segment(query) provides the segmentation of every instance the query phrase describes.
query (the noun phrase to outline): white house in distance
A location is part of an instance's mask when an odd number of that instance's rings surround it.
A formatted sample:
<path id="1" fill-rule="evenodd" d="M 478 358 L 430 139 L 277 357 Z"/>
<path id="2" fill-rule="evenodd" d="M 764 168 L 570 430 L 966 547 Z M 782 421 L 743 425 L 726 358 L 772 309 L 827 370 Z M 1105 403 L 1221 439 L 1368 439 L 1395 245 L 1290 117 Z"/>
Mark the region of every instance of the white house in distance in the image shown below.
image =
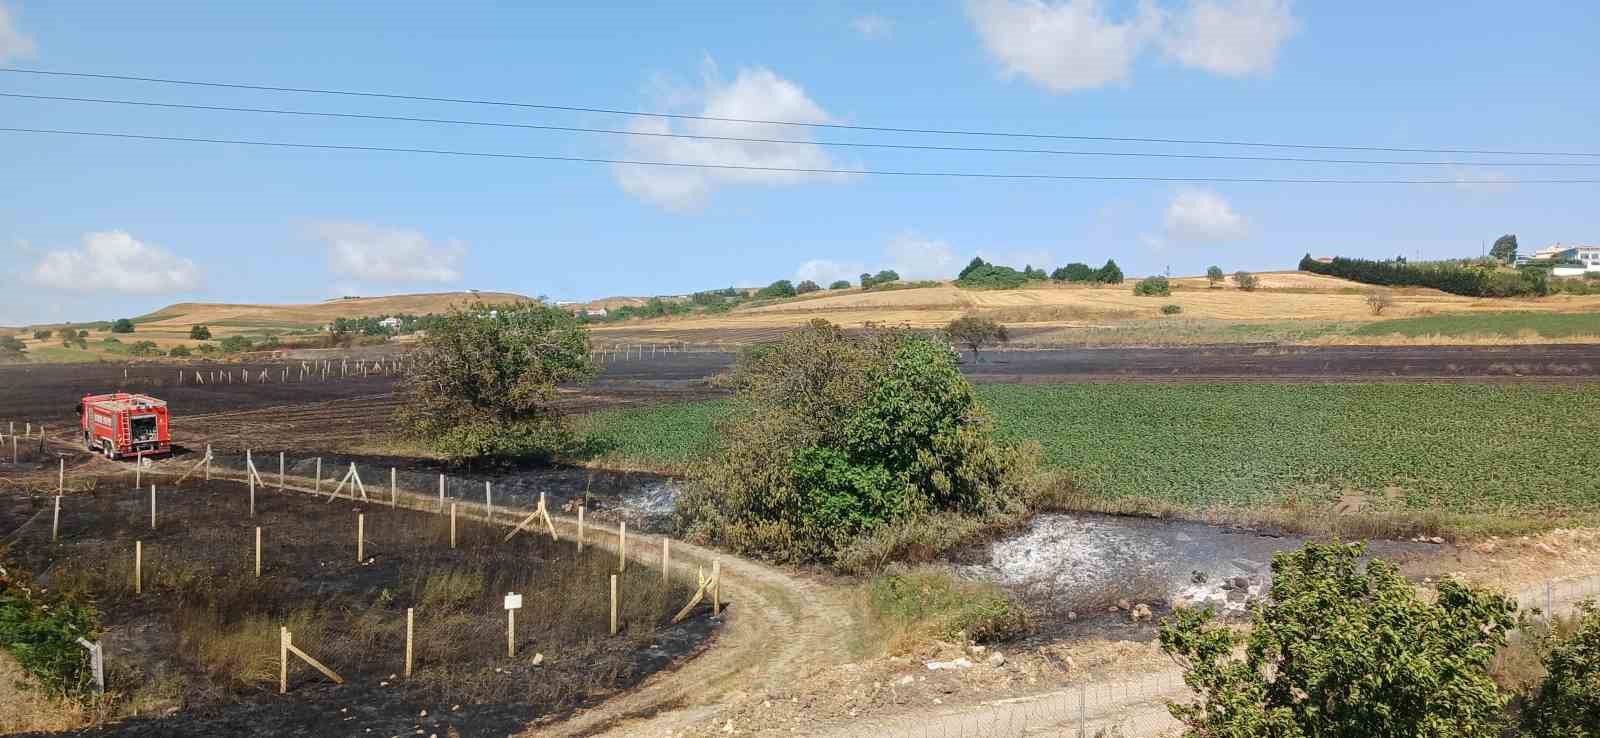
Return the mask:
<path id="1" fill-rule="evenodd" d="M 1582 265 L 1558 266 L 1553 268 L 1550 273 L 1555 276 L 1578 276 L 1588 272 L 1600 272 L 1600 245 L 1578 245 L 1556 244 L 1537 251 L 1525 260 L 1529 262 L 1548 261 L 1578 262 Z"/>

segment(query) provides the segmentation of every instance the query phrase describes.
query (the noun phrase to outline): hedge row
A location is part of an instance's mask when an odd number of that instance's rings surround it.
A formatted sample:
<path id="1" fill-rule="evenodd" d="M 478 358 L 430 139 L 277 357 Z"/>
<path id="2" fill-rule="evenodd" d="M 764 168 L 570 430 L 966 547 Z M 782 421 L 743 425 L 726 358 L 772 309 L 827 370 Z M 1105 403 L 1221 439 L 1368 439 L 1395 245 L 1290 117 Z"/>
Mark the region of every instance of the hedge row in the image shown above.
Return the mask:
<path id="1" fill-rule="evenodd" d="M 1376 285 L 1427 287 L 1458 295 L 1481 297 L 1543 296 L 1550 292 L 1545 274 L 1532 270 L 1509 270 L 1450 262 L 1434 262 L 1415 264 L 1398 261 L 1378 261 L 1337 257 L 1329 263 L 1317 261 L 1308 254 L 1299 263 L 1299 270 Z"/>

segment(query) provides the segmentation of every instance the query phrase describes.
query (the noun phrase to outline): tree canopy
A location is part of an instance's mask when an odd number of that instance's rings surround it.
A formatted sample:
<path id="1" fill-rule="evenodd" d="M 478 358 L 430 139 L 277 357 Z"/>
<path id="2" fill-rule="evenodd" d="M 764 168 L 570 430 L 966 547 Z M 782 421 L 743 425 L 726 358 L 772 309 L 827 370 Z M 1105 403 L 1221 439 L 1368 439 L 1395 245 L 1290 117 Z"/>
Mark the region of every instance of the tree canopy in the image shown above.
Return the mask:
<path id="1" fill-rule="evenodd" d="M 1512 263 L 1516 261 L 1518 246 L 1516 234 L 1506 234 L 1496 239 L 1490 251 L 1490 256 L 1504 263 Z"/>
<path id="2" fill-rule="evenodd" d="M 593 373 L 588 332 L 569 312 L 539 303 L 492 305 L 480 302 L 454 308 L 432 325 L 414 353 L 414 370 L 406 377 L 402 391 L 405 398 L 397 418 L 410 435 L 455 459 L 549 455 L 567 440 L 562 414 L 553 404 L 560 384 L 588 379 Z"/>
<path id="3" fill-rule="evenodd" d="M 131 333 L 135 331 L 135 325 L 130 319 L 122 318 L 115 321 L 111 327 L 111 332 L 116 333 Z"/>
<path id="4" fill-rule="evenodd" d="M 1216 287 L 1226 279 L 1223 270 L 1218 266 L 1214 265 L 1207 268 L 1206 275 L 1211 287 Z"/>
<path id="5" fill-rule="evenodd" d="M 1168 707 L 1192 737 L 1267 738 L 1498 738 L 1505 723 L 1504 699 L 1488 671 L 1514 622 L 1515 602 L 1505 596 L 1445 578 L 1439 583 L 1437 601 L 1424 601 L 1392 562 L 1375 559 L 1362 566 L 1363 545 L 1333 542 L 1275 555 L 1270 597 L 1252 611 L 1252 627 L 1246 636 L 1215 621 L 1211 609 L 1180 610 L 1159 629 L 1162 649 L 1185 667 L 1185 682 L 1200 695 L 1197 702 Z M 1234 652 L 1242 646 L 1242 661 Z"/>
<path id="6" fill-rule="evenodd" d="M 1006 343 L 1009 339 L 1008 331 L 1004 325 L 992 319 L 975 316 L 963 316 L 950 322 L 945 329 L 946 334 L 953 343 L 964 346 L 971 350 L 976 358 L 982 348 L 989 345 Z"/>

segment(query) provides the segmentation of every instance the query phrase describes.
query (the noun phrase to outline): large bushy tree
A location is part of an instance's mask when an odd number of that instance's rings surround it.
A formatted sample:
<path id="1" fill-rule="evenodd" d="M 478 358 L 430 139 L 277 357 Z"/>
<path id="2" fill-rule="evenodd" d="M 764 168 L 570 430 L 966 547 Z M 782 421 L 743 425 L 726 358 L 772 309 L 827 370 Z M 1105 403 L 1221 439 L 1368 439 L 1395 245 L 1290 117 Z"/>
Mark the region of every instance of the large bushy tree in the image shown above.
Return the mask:
<path id="1" fill-rule="evenodd" d="M 1009 342 L 1009 333 L 1004 325 L 993 319 L 970 315 L 955 319 L 946 326 L 945 332 L 953 344 L 966 347 L 973 352 L 974 360 L 978 359 L 981 349 L 987 346 Z"/>
<path id="2" fill-rule="evenodd" d="M 1113 259 L 1109 259 L 1098 271 L 1096 277 L 1096 281 L 1107 284 L 1123 284 L 1125 275 Z"/>
<path id="3" fill-rule="evenodd" d="M 736 393 L 731 414 L 719 426 L 719 446 L 691 470 L 691 483 L 679 501 L 679 523 L 692 539 L 717 542 L 745 554 L 789 562 L 839 562 L 851 546 L 883 530 L 946 512 L 980 514 L 1022 504 L 1023 453 L 993 439 L 992 423 L 957 367 L 955 354 L 945 341 L 897 329 L 852 335 L 820 319 L 776 343 L 748 349 L 730 377 Z"/>
<path id="4" fill-rule="evenodd" d="M 1449 578 L 1440 581 L 1436 602 L 1423 601 L 1394 564 L 1379 559 L 1362 564 L 1362 544 L 1314 544 L 1275 556 L 1270 597 L 1252 611 L 1252 627 L 1246 635 L 1214 621 L 1211 610 L 1180 610 L 1160 628 L 1161 648 L 1185 666 L 1185 681 L 1200 697 L 1196 702 L 1169 706 L 1193 738 L 1498 738 L 1505 724 L 1505 698 L 1489 675 L 1490 665 L 1514 623 L 1515 603 L 1499 593 L 1478 589 Z"/>
<path id="5" fill-rule="evenodd" d="M 1506 234 L 1498 238 L 1494 243 L 1490 251 L 1491 257 L 1508 264 L 1516 261 L 1518 249 L 1517 237 L 1513 234 Z"/>
<path id="6" fill-rule="evenodd" d="M 553 404 L 560 384 L 588 379 L 593 373 L 588 332 L 571 313 L 540 303 L 492 304 L 478 303 L 455 308 L 432 324 L 414 354 L 414 368 L 406 378 L 398 420 L 418 440 L 454 459 L 541 456 L 557 450 L 567 441 L 567 431 L 560 412 Z"/>
<path id="7" fill-rule="evenodd" d="M 1579 603 L 1578 614 L 1572 624 L 1571 633 L 1563 636 L 1548 632 L 1541 636 L 1539 645 L 1544 654 L 1543 660 L 1546 676 L 1533 692 L 1522 713 L 1523 726 L 1528 735 L 1543 738 L 1600 738 L 1600 610 L 1591 602 Z"/>

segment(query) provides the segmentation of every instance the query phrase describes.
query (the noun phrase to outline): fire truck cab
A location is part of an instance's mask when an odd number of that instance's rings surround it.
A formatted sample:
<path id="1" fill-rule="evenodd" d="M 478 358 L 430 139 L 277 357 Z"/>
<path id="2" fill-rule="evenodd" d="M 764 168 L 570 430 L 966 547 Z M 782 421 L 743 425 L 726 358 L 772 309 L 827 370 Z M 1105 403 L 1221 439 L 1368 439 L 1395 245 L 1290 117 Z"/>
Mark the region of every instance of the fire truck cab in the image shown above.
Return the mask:
<path id="1" fill-rule="evenodd" d="M 115 393 L 102 395 L 85 395 L 79 408 L 84 443 L 88 450 L 100 453 L 111 459 L 137 455 L 152 455 L 170 453 L 169 414 L 166 402 L 143 394 Z"/>

